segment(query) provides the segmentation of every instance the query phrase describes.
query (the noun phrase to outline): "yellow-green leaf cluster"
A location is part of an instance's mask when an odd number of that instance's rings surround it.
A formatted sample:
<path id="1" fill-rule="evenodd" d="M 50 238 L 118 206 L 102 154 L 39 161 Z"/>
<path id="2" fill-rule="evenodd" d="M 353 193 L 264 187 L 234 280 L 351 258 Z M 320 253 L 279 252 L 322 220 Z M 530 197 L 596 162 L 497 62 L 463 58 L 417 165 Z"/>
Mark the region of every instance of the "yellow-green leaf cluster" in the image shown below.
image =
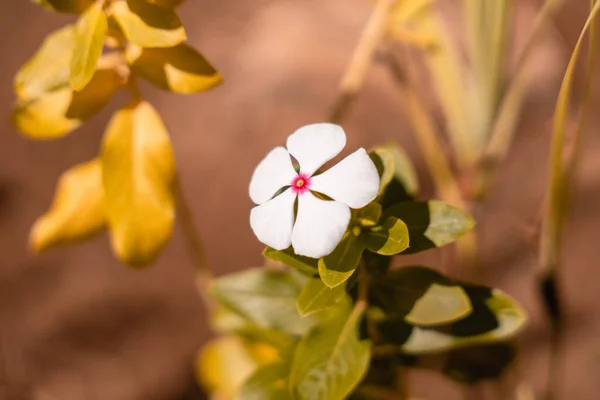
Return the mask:
<path id="1" fill-rule="evenodd" d="M 99 157 L 90 162 L 78 165 L 64 173 L 57 186 L 54 201 L 48 212 L 37 220 L 31 231 L 31 246 L 37 251 L 83 239 L 107 227 L 114 252 L 123 262 L 133 266 L 147 265 L 159 255 L 171 236 L 175 217 L 175 162 L 169 134 L 158 112 L 144 99 L 137 82 L 138 77 L 146 79 L 156 86 L 177 93 L 196 93 L 213 87 L 221 82 L 221 76 L 203 56 L 186 43 L 186 32 L 175 10 L 184 0 L 33 0 L 51 11 L 79 14 L 76 22 L 49 34 L 37 51 L 18 72 L 15 78 L 16 103 L 12 113 L 12 122 L 19 131 L 33 139 L 57 139 L 75 130 L 106 106 L 119 89 L 126 89 L 131 97 L 126 106 L 115 112 L 106 130 Z"/>

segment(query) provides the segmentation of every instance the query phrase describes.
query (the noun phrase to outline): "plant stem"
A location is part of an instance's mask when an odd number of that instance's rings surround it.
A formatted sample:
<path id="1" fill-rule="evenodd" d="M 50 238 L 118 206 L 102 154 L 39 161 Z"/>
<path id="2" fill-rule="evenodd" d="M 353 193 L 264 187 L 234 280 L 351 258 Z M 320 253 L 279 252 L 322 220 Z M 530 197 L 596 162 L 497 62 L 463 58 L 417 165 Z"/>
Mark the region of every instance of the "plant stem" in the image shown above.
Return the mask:
<path id="1" fill-rule="evenodd" d="M 397 0 L 378 0 L 365 27 L 362 32 L 358 43 L 341 81 L 337 98 L 330 112 L 330 121 L 337 123 L 341 121 L 347 112 L 352 101 L 362 86 L 368 69 L 371 64 L 375 51 L 383 39 L 386 32 L 389 16 L 393 6 L 396 4 Z"/>
<path id="2" fill-rule="evenodd" d="M 179 178 L 177 178 L 173 188 L 178 205 L 178 212 L 186 242 L 187 248 L 192 262 L 196 270 L 196 279 L 197 285 L 206 301 L 206 295 L 213 276 L 200 236 L 194 222 L 194 218 L 185 195 L 182 189 Z M 206 304 L 210 304 L 209 300 Z"/>

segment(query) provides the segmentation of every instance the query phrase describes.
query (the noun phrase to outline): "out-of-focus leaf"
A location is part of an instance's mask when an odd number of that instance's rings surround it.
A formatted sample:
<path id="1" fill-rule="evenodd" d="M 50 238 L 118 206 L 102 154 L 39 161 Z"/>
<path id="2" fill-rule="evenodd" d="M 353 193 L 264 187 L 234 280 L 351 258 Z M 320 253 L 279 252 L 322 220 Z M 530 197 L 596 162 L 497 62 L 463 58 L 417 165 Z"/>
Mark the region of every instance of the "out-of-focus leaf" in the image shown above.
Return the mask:
<path id="1" fill-rule="evenodd" d="M 263 328 L 271 328 L 294 334 L 303 334 L 311 325 L 311 318 L 301 318 L 296 308 L 296 300 L 302 288 L 294 280 L 289 273 L 280 271 L 273 271 L 262 268 L 257 268 L 223 276 L 214 281 L 211 292 L 218 301 L 256 325 Z"/>
<path id="2" fill-rule="evenodd" d="M 419 189 L 418 179 L 414 168 L 408 156 L 402 148 L 393 144 L 379 146 L 370 151 L 369 155 L 374 162 L 378 170 L 380 177 L 380 184 L 379 201 L 386 207 L 394 203 L 411 200 L 417 196 Z"/>
<path id="3" fill-rule="evenodd" d="M 60 12 L 69 13 L 80 13 L 82 12 L 93 3 L 94 0 L 33 0 L 34 2 L 43 6 L 51 10 Z"/>
<path id="4" fill-rule="evenodd" d="M 42 251 L 56 245 L 72 242 L 86 238 L 102 230 L 105 224 L 105 216 L 100 162 L 96 159 L 76 166 L 65 172 L 58 181 L 55 197 L 52 206 L 48 212 L 36 220 L 31 231 L 30 239 L 31 245 L 35 251 Z"/>
<path id="5" fill-rule="evenodd" d="M 175 12 L 170 9 L 166 8 L 150 3 L 145 0 L 117 0 L 111 4 L 114 17 L 121 27 L 126 38 L 133 44 L 148 48 L 171 47 L 179 44 L 186 40 L 186 34 L 180 19 Z"/>
<path id="6" fill-rule="evenodd" d="M 457 381 L 470 384 L 476 383 L 483 380 L 499 379 L 515 358 L 516 350 L 513 346 L 507 343 L 495 343 L 491 344 L 472 346 L 452 350 L 445 356 L 446 360 L 442 370 L 444 374 Z"/>
<path id="7" fill-rule="evenodd" d="M 308 276 L 314 276 L 318 275 L 318 260 L 312 258 L 296 255 L 291 248 L 281 251 L 276 250 L 267 246 L 262 254 L 265 257 L 282 263 L 297 270 L 302 273 Z"/>
<path id="8" fill-rule="evenodd" d="M 99 69 L 90 83 L 81 92 L 74 92 L 69 86 L 64 86 L 35 98 L 21 101 L 15 106 L 12 116 L 13 123 L 19 131 L 34 139 L 52 139 L 61 137 L 77 128 L 86 120 L 98 112 L 105 106 L 122 83 L 116 71 L 109 69 Z"/>
<path id="9" fill-rule="evenodd" d="M 447 324 L 465 317 L 472 312 L 472 307 L 468 297 L 462 287 L 436 271 L 425 267 L 415 266 L 410 266 L 390 270 L 384 275 L 372 278 L 369 290 L 371 304 L 379 308 L 388 316 L 396 316 L 411 324 L 422 325 L 426 326 Z"/>
<path id="10" fill-rule="evenodd" d="M 70 80 L 72 88 L 77 91 L 82 90 L 90 81 L 96 69 L 96 65 L 102 52 L 105 37 L 108 27 L 107 19 L 102 7 L 104 2 L 95 2 L 83 13 L 77 22 L 75 30 L 73 54 L 71 60 L 71 73 Z"/>
<path id="11" fill-rule="evenodd" d="M 295 352 L 290 377 L 290 383 L 294 398 L 301 400 L 341 400 L 347 397 L 364 377 L 370 362 L 370 344 L 367 340 L 361 341 L 358 334 L 358 324 L 363 312 L 357 309 L 351 310 L 350 301 L 341 301 L 339 305 L 338 312 L 310 330 L 300 341 Z"/>
<path id="12" fill-rule="evenodd" d="M 166 128 L 156 110 L 148 102 L 137 102 L 115 113 L 106 131 L 101 155 L 106 206 L 113 250 L 123 262 L 133 266 L 144 266 L 154 260 L 168 241 L 171 235 L 175 214 L 174 196 L 172 190 L 175 174 L 174 154 Z"/>
<path id="13" fill-rule="evenodd" d="M 364 240 L 368 249 L 371 251 L 379 254 L 388 256 L 397 254 L 405 250 L 409 247 L 409 234 L 408 229 L 405 223 L 399 219 L 394 217 L 387 217 L 383 224 L 383 225 L 373 227 L 365 236 Z"/>
<path id="14" fill-rule="evenodd" d="M 432 283 L 423 296 L 418 299 L 410 312 L 405 316 L 405 320 L 410 323 L 423 326 L 434 325 L 451 322 L 466 317 L 472 310 L 470 301 L 464 290 L 459 286 L 445 286 Z"/>
<path id="15" fill-rule="evenodd" d="M 326 286 L 333 288 L 345 282 L 353 274 L 359 263 L 362 254 L 364 250 L 364 244 L 361 239 L 350 232 L 347 232 L 334 251 L 318 261 L 318 268 L 321 279 Z"/>
<path id="16" fill-rule="evenodd" d="M 224 336 L 210 341 L 203 348 L 196 361 L 196 374 L 198 382 L 209 392 L 218 398 L 233 399 L 236 395 L 246 379 L 250 377 L 259 366 L 271 363 L 275 360 L 275 354 L 263 345 L 252 345 L 235 336 Z"/>
<path id="17" fill-rule="evenodd" d="M 199 53 L 187 44 L 183 43 L 174 47 L 166 48 L 143 48 L 134 45 L 128 46 L 126 55 L 133 71 L 161 89 L 182 94 L 191 94 L 211 89 L 222 82 L 221 76 L 209 62 Z"/>
<path id="18" fill-rule="evenodd" d="M 174 8 L 180 5 L 185 1 L 183 0 L 147 0 L 148 2 L 156 4 L 162 7 L 169 8 Z"/>
<path id="19" fill-rule="evenodd" d="M 410 335 L 402 346 L 402 351 L 411 354 L 423 354 L 439 352 L 451 349 L 464 347 L 468 345 L 493 343 L 507 340 L 513 337 L 519 332 L 526 322 L 526 317 L 524 312 L 514 300 L 504 293 L 497 289 L 490 289 L 472 286 L 463 286 L 469 296 L 474 310 L 465 318 L 444 327 L 433 329 L 414 327 Z"/>
<path id="20" fill-rule="evenodd" d="M 334 306 L 345 294 L 345 286 L 344 284 L 331 288 L 325 285 L 320 278 L 313 278 L 308 280 L 301 292 L 297 300 L 297 304 L 298 310 L 302 316 L 305 316 Z"/>
<path id="21" fill-rule="evenodd" d="M 443 202 L 439 201 L 429 201 L 427 202 L 406 202 L 395 204 L 384 211 L 383 219 L 390 216 L 395 217 L 403 221 L 407 225 L 410 239 L 410 246 L 405 252 L 405 254 L 410 254 L 437 247 L 453 242 L 473 229 L 475 222 L 467 213 Z"/>
<path id="22" fill-rule="evenodd" d="M 287 380 L 289 373 L 289 364 L 286 362 L 278 362 L 263 366 L 257 369 L 244 383 L 237 398 L 240 400 L 280 400 L 288 398 Z"/>
<path id="23" fill-rule="evenodd" d="M 15 79 L 15 90 L 18 96 L 22 99 L 30 99 L 39 97 L 45 93 L 64 86 L 68 84 L 70 73 L 70 63 L 74 41 L 73 39 L 74 25 L 68 25 L 55 31 L 48 35 L 36 53 L 18 72 Z"/>

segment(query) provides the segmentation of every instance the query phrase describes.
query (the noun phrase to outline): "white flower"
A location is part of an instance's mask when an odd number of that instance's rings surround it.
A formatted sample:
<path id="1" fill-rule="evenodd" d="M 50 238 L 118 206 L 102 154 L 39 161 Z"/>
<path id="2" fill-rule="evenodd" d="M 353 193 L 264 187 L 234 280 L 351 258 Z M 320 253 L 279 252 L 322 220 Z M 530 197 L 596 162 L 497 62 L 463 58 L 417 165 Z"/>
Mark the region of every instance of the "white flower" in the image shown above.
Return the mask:
<path id="1" fill-rule="evenodd" d="M 303 126 L 287 138 L 287 150 L 283 147 L 276 147 L 261 161 L 255 170 L 251 180 L 249 190 L 250 198 L 258 205 L 251 210 L 250 221 L 252 229 L 261 242 L 277 250 L 283 250 L 292 245 L 296 254 L 316 258 L 320 258 L 331 253 L 340 241 L 350 222 L 350 208 L 356 209 L 363 207 L 375 199 L 379 190 L 379 177 L 375 166 L 363 147 L 359 149 L 328 170 L 318 175 L 313 175 L 321 166 L 339 154 L 346 144 L 346 137 L 342 128 L 337 125 L 326 123 Z M 321 200 L 312 193 L 316 191 L 334 200 Z M 294 169 L 290 155 L 298 161 L 300 167 L 298 172 Z M 298 199 L 297 214 L 294 222 L 295 199 Z"/>

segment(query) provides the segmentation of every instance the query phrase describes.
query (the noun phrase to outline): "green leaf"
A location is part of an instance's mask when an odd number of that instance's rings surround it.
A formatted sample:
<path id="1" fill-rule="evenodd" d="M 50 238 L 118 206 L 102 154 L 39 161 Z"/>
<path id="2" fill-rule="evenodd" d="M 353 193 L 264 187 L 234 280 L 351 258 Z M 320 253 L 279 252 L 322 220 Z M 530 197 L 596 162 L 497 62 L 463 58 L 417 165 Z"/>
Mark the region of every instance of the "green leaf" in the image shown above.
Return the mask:
<path id="1" fill-rule="evenodd" d="M 73 242 L 87 238 L 103 229 L 105 224 L 105 215 L 101 177 L 101 168 L 99 160 L 93 160 L 76 166 L 63 173 L 57 184 L 56 193 L 50 210 L 45 214 L 36 220 L 31 230 L 30 241 L 34 250 L 39 252 L 57 245 Z"/>
<path id="2" fill-rule="evenodd" d="M 172 191 L 175 175 L 174 155 L 169 136 L 159 115 L 149 103 L 141 101 L 133 104 L 115 113 L 109 124 L 104 138 L 101 157 L 103 172 L 103 184 L 112 245 L 114 251 L 122 261 L 132 266 L 145 266 L 156 258 L 171 236 L 175 214 L 174 196 Z"/>
<path id="3" fill-rule="evenodd" d="M 133 44 L 148 48 L 171 47 L 179 44 L 186 40 L 186 34 L 180 19 L 175 12 L 170 9 L 166 8 L 150 3 L 145 0 L 119 0 L 112 3 L 111 7 L 114 17 L 120 26 L 126 38 Z"/>
<path id="4" fill-rule="evenodd" d="M 66 13 L 81 13 L 92 4 L 94 0 L 33 0 L 34 2 L 43 6 L 51 10 Z"/>
<path id="5" fill-rule="evenodd" d="M 81 16 L 77 22 L 75 33 L 75 39 L 73 53 L 71 60 L 71 73 L 70 80 L 72 88 L 77 91 L 82 90 L 90 81 L 96 69 L 96 66 L 102 52 L 104 40 L 108 27 L 106 16 L 102 8 L 103 2 L 99 1 L 90 6 Z"/>
<path id="6" fill-rule="evenodd" d="M 384 211 L 384 218 L 391 216 L 395 217 L 403 221 L 407 225 L 410 239 L 410 247 L 403 253 L 410 254 L 441 246 L 453 242 L 473 229 L 475 225 L 474 220 L 465 212 L 440 201 L 431 201 L 427 202 L 406 202 L 395 204 Z"/>
<path id="7" fill-rule="evenodd" d="M 417 195 L 419 190 L 418 179 L 414 168 L 409 158 L 405 152 L 400 146 L 393 144 L 390 144 L 376 147 L 368 153 L 374 162 L 378 170 L 380 177 L 380 185 L 379 200 L 385 206 L 398 202 L 414 199 Z"/>
<path id="8" fill-rule="evenodd" d="M 465 317 L 471 313 L 472 307 L 469 299 L 463 288 L 433 269 L 417 266 L 410 266 L 389 270 L 385 275 L 372 277 L 369 289 L 371 305 L 378 307 L 388 316 L 398 317 L 408 323 L 427 326 L 447 324 Z"/>
<path id="9" fill-rule="evenodd" d="M 366 206 L 361 209 L 357 210 L 353 210 L 353 212 L 356 216 L 355 218 L 362 227 L 372 227 L 378 223 L 382 214 L 382 209 L 381 205 L 375 202 L 371 202 Z"/>
<path id="10" fill-rule="evenodd" d="M 293 268 L 308 276 L 314 276 L 318 275 L 318 260 L 312 258 L 296 255 L 291 248 L 281 251 L 276 250 L 267 246 L 262 253 L 263 256 Z"/>
<path id="11" fill-rule="evenodd" d="M 406 321 L 412 324 L 424 326 L 441 324 L 455 321 L 465 317 L 471 313 L 472 307 L 469 298 L 463 289 L 459 286 L 445 286 L 432 283 L 423 296 L 418 299 L 409 314 L 404 317 Z"/>
<path id="12" fill-rule="evenodd" d="M 174 47 L 166 48 L 143 48 L 134 45 L 128 46 L 126 56 L 134 72 L 161 89 L 182 94 L 190 94 L 208 90 L 222 83 L 222 77 L 204 57 L 189 45 L 183 43 Z"/>
<path id="13" fill-rule="evenodd" d="M 308 280 L 301 292 L 297 300 L 297 304 L 298 310 L 302 316 L 306 316 L 315 312 L 327 309 L 335 305 L 338 301 L 344 297 L 345 293 L 345 286 L 344 284 L 331 288 L 325 285 L 320 278 L 313 278 Z"/>
<path id="14" fill-rule="evenodd" d="M 341 400 L 347 397 L 364 377 L 370 362 L 370 343 L 359 339 L 357 325 L 363 313 L 361 309 L 356 308 L 352 311 L 349 300 L 340 303 L 338 312 L 309 331 L 301 340 L 298 345 L 293 359 L 290 377 L 290 383 L 294 398 L 301 400 Z"/>
<path id="15" fill-rule="evenodd" d="M 471 346 L 452 350 L 444 355 L 445 360 L 442 371 L 447 376 L 459 382 L 470 384 L 474 384 L 483 380 L 495 380 L 499 379 L 512 363 L 516 355 L 516 350 L 513 345 L 506 343 L 494 343 L 490 344 Z"/>
<path id="16" fill-rule="evenodd" d="M 288 398 L 287 381 L 289 373 L 289 364 L 285 362 L 277 362 L 277 363 L 266 365 L 259 368 L 247 379 L 243 385 L 237 398 L 240 400 L 279 400 Z"/>
<path id="17" fill-rule="evenodd" d="M 68 85 L 49 92 L 32 99 L 19 101 L 13 110 L 12 117 L 12 122 L 19 131 L 34 139 L 53 139 L 61 137 L 77 128 L 85 121 L 100 111 L 108 102 L 116 91 L 121 85 L 121 79 L 113 69 L 98 69 L 91 82 L 81 92 L 74 92 Z"/>
<path id="18" fill-rule="evenodd" d="M 26 100 L 39 97 L 50 91 L 66 86 L 69 82 L 70 70 L 70 62 L 74 44 L 74 25 L 68 25 L 49 34 L 35 54 L 18 72 L 15 78 L 15 91 L 20 98 Z"/>
<path id="19" fill-rule="evenodd" d="M 301 318 L 296 308 L 296 300 L 300 292 L 301 288 L 289 273 L 280 271 L 272 271 L 262 268 L 256 268 L 220 277 L 213 284 L 211 292 L 215 299 L 259 327 L 270 328 L 294 334 L 304 334 L 311 324 L 311 318 Z"/>
<path id="20" fill-rule="evenodd" d="M 387 217 L 383 225 L 374 227 L 366 234 L 364 238 L 367 248 L 371 251 L 379 254 L 388 256 L 400 253 L 409 247 L 409 234 L 408 229 L 405 223 L 399 219 L 394 217 Z"/>
<path id="21" fill-rule="evenodd" d="M 358 237 L 348 231 L 333 252 L 318 261 L 318 268 L 319 274 L 324 284 L 329 287 L 333 288 L 345 282 L 353 274 L 359 263 L 362 254 L 364 250 L 364 245 L 360 237 Z"/>

